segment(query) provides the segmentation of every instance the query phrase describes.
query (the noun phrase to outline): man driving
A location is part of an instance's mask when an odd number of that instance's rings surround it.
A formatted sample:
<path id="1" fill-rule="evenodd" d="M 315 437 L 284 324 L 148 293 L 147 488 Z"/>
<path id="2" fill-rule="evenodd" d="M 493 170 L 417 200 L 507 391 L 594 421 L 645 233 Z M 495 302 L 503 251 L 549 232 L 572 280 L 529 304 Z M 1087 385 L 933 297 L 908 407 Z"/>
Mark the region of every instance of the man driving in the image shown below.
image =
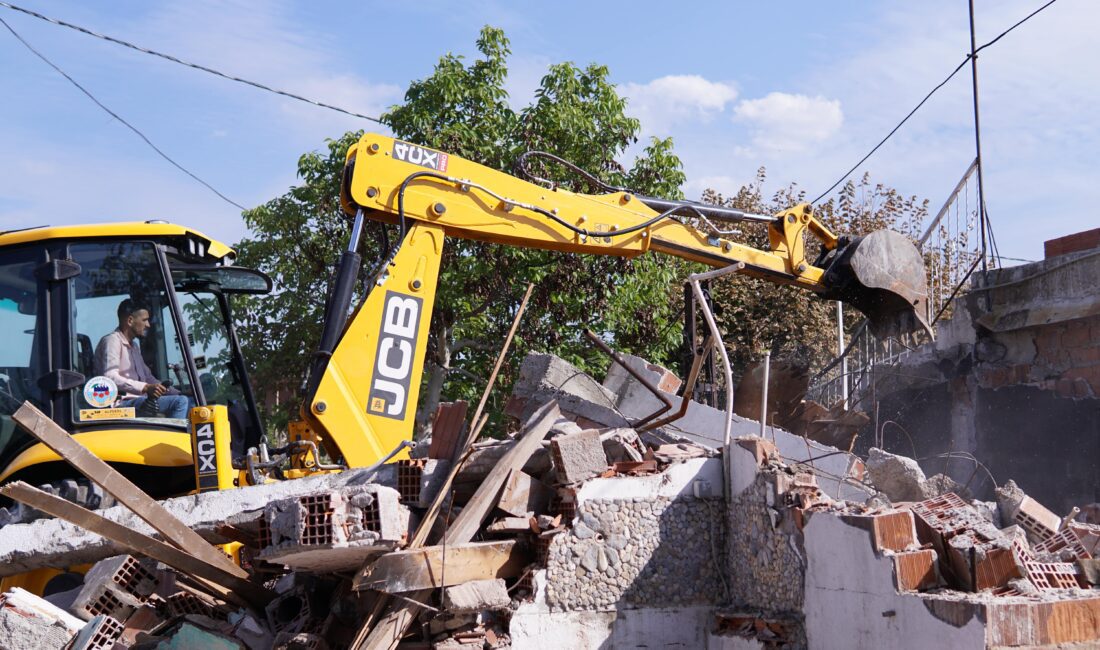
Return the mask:
<path id="1" fill-rule="evenodd" d="M 149 398 L 157 398 L 157 409 L 169 418 L 186 419 L 192 404 L 191 399 L 178 391 L 165 385 L 155 377 L 142 358 L 141 351 L 135 340 L 144 336 L 151 326 L 149 311 L 130 299 L 124 299 L 117 308 L 119 326 L 100 340 L 95 351 L 95 372 L 112 380 L 117 385 L 120 397 L 119 406 L 139 408 Z"/>

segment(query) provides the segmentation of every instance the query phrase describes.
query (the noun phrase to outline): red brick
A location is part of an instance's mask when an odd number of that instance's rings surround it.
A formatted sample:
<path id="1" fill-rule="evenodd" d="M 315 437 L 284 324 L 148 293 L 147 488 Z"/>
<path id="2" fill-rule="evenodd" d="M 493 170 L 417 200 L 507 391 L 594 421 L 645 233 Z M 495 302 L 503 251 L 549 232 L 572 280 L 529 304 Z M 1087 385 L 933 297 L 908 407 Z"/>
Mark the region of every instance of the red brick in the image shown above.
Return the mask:
<path id="1" fill-rule="evenodd" d="M 1071 348 L 1084 347 L 1088 346 L 1090 342 L 1090 329 L 1088 323 L 1083 321 L 1075 321 L 1068 324 L 1065 332 L 1061 338 L 1061 343 L 1063 347 Z"/>
<path id="2" fill-rule="evenodd" d="M 1044 246 L 1044 253 L 1046 259 L 1058 255 L 1100 247 L 1100 228 L 1096 228 L 1045 241 Z"/>
<path id="3" fill-rule="evenodd" d="M 894 551 L 904 551 L 912 546 L 916 546 L 916 533 L 913 515 L 911 511 L 899 511 L 874 516 L 872 520 L 872 528 L 875 547 L 877 551 L 889 550 Z"/>
<path id="4" fill-rule="evenodd" d="M 1017 384 L 1027 383 L 1030 379 L 1031 367 L 1029 364 L 1018 364 L 1012 367 L 1012 383 Z"/>
<path id="5" fill-rule="evenodd" d="M 1063 378 L 1073 380 L 1082 379 L 1088 383 L 1092 390 L 1093 394 L 1100 394 L 1100 365 L 1096 365 L 1080 368 L 1072 368 L 1066 371 L 1062 375 Z M 1071 386 L 1070 393 L 1070 397 L 1074 394 Z"/>
<path id="6" fill-rule="evenodd" d="M 935 551 L 928 549 L 901 553 L 894 556 L 895 570 L 897 588 L 901 591 L 915 591 L 934 588 L 939 582 L 935 567 L 937 557 Z"/>
<path id="7" fill-rule="evenodd" d="M 988 551 L 983 559 L 977 561 L 974 567 L 975 577 L 975 591 L 1005 586 L 1010 580 L 1023 577 L 1015 555 L 1012 549 L 997 548 Z"/>

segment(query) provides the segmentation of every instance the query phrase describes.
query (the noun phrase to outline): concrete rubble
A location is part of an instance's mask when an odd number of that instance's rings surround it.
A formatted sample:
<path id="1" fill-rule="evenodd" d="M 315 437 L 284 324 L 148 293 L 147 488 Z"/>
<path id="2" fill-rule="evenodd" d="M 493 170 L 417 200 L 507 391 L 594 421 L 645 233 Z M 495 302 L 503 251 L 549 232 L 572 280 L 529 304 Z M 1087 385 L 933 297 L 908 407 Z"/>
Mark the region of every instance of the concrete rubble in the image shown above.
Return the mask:
<path id="1" fill-rule="evenodd" d="M 130 553 L 69 523 L 48 519 L 0 528 L 0 570 L 9 575 L 32 569 L 93 563 L 80 582 L 46 590 L 45 600 L 16 589 L 0 595 L 0 648 L 355 648 L 365 622 L 380 626 L 377 614 L 416 604 L 402 648 L 479 648 L 689 647 L 694 648 L 926 648 L 1095 647 L 1100 644 L 1100 526 L 1057 515 L 1010 480 L 989 501 L 975 501 L 947 475 L 927 477 L 916 461 L 874 448 L 867 459 L 807 438 L 734 414 L 731 443 L 723 441 L 726 412 L 690 401 L 682 417 L 653 428 L 638 424 L 665 403 L 616 364 L 602 383 L 550 354 L 529 356 L 506 408 L 521 425 L 517 435 L 479 440 L 448 482 L 452 459 L 424 457 L 426 443 L 405 460 L 376 471 L 361 470 L 169 500 L 167 509 L 214 544 L 231 542 L 251 582 L 269 595 L 261 605 L 227 593 L 179 569 Z M 635 356 L 624 358 L 680 409 L 679 378 Z M 429 544 L 413 543 L 419 523 L 445 501 Z M 103 512 L 108 518 L 153 532 L 120 506 Z M 437 543 L 484 508 L 469 537 Z"/>

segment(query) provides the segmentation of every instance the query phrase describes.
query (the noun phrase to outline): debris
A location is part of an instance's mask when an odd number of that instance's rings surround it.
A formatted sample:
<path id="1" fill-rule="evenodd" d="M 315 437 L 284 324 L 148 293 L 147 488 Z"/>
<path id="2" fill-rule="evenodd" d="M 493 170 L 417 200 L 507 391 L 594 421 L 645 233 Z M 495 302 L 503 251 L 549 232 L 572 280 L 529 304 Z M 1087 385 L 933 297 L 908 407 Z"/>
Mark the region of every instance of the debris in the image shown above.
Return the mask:
<path id="1" fill-rule="evenodd" d="M 210 543 L 230 541 L 246 578 L 239 578 L 162 539 L 126 511 L 89 512 L 16 482 L 2 488 L 3 493 L 76 522 L 46 520 L 0 529 L 0 555 L 20 545 L 19 562 L 40 561 L 27 545 L 41 543 L 49 563 L 66 566 L 85 559 L 88 548 L 101 554 L 87 574 L 63 573 L 50 596 L 89 623 L 58 610 L 32 614 L 10 604 L 20 591 L 0 595 L 0 649 L 9 624 L 49 641 L 30 648 L 248 648 L 473 648 L 626 646 L 735 647 L 965 647 L 997 638 L 999 647 L 1087 644 L 1100 637 L 1097 561 L 1100 526 L 1058 517 L 1008 482 L 995 504 L 963 498 L 959 484 L 943 474 L 926 479 L 915 461 L 874 448 L 866 467 L 858 456 L 776 429 L 737 438 L 726 448 L 688 441 L 664 423 L 649 431 L 594 422 L 595 406 L 572 392 L 568 411 L 558 409 L 542 380 L 561 379 L 567 365 L 545 358 L 535 365 L 543 374 L 519 388 L 530 416 L 517 435 L 476 441 L 457 433 L 451 446 L 443 437 L 465 425 L 436 418 L 441 447 L 371 472 L 354 471 L 166 501 L 165 510 Z M 631 420 L 653 412 L 660 402 L 617 363 L 602 386 L 587 375 L 564 382 L 584 386 L 594 399 L 617 386 L 614 402 Z M 691 402 L 676 425 L 703 439 L 723 430 L 724 412 Z M 670 373 L 634 358 L 623 360 L 657 386 L 673 387 Z M 67 548 L 45 535 L 68 535 L 82 541 Z M 756 433 L 758 425 L 739 419 L 735 426 Z M 94 534 L 106 535 L 113 543 L 87 541 Z M 1027 627 L 1007 625 L 1004 620 L 1029 620 Z"/>
<path id="2" fill-rule="evenodd" d="M 331 572 L 356 569 L 369 557 L 394 549 L 404 540 L 408 530 L 409 512 L 399 501 L 398 493 L 390 488 L 374 485 L 365 485 L 313 495 L 275 501 L 265 506 L 263 521 L 270 541 L 257 557 L 262 560 L 307 572 Z"/>
<path id="3" fill-rule="evenodd" d="M 75 635 L 84 627 L 85 623 L 41 598 L 19 588 L 0 594 L 0 650 L 58 650 L 65 647 Z"/>
<path id="4" fill-rule="evenodd" d="M 547 512 L 550 500 L 553 495 L 553 490 L 540 481 L 519 470 L 514 470 L 508 477 L 497 504 L 497 508 L 516 517 L 525 517 L 531 514 L 542 514 Z"/>
<path id="5" fill-rule="evenodd" d="M 551 453 L 559 484 L 573 484 L 602 474 L 608 466 L 607 460 L 598 430 L 588 430 L 573 434 L 557 436 L 551 440 Z"/>
<path id="6" fill-rule="evenodd" d="M 357 590 L 372 589 L 389 593 L 398 593 L 436 587 L 454 585 L 473 580 L 516 577 L 529 562 L 528 554 L 512 540 L 496 542 L 476 542 L 443 546 L 442 545 L 403 550 L 383 555 L 360 571 L 354 581 L 353 588 Z"/>
<path id="7" fill-rule="evenodd" d="M 925 480 L 925 475 L 916 461 L 872 447 L 870 451 L 866 467 L 870 482 L 893 502 L 920 501 L 925 498 L 922 486 Z"/>
<path id="8" fill-rule="evenodd" d="M 460 614 L 507 608 L 511 602 L 503 579 L 490 579 L 486 580 L 475 580 L 445 588 L 443 594 L 443 607 L 450 612 Z"/>
<path id="9" fill-rule="evenodd" d="M 466 426 L 465 421 L 468 405 L 467 401 L 459 400 L 458 401 L 439 404 L 432 420 L 431 433 L 431 440 L 427 453 L 428 459 L 442 460 L 450 462 L 454 457 L 456 453 Z"/>

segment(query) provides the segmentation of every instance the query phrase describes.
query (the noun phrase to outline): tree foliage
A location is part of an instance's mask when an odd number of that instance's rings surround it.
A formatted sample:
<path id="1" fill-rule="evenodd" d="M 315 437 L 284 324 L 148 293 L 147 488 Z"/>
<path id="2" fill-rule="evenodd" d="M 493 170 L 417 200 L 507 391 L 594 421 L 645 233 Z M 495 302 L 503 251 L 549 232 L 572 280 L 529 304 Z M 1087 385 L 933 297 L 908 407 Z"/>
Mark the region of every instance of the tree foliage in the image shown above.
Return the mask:
<path id="1" fill-rule="evenodd" d="M 808 367 L 819 367 L 836 355 L 836 302 L 821 300 L 801 289 L 742 276 L 733 276 L 712 285 L 712 298 L 720 311 L 719 318 L 734 369 L 737 373 L 759 359 L 765 350 L 771 351 L 772 357 Z M 848 181 L 836 196 L 815 206 L 815 214 L 832 232 L 856 235 L 887 228 L 895 230 L 915 240 L 920 236 L 920 228 L 927 214 L 927 201 L 905 196 L 882 184 L 872 184 L 869 175 L 864 175 L 858 182 Z M 730 197 L 710 190 L 704 194 L 703 201 L 763 214 L 773 214 L 807 200 L 804 191 L 791 184 L 766 197 L 762 194 L 767 172 L 761 167 L 755 180 Z M 741 240 L 757 248 L 768 245 L 765 229 L 745 226 Z M 855 310 L 845 310 L 846 328 L 850 331 L 861 318 Z M 820 252 L 820 243 L 807 238 L 807 257 L 814 260 Z"/>
<path id="2" fill-rule="evenodd" d="M 536 287 L 500 385 L 508 387 L 526 351 L 537 350 L 555 353 L 586 369 L 602 369 L 607 363 L 582 337 L 586 327 L 608 336 L 619 350 L 643 352 L 655 361 L 669 363 L 679 341 L 679 279 L 685 264 L 667 257 L 632 260 L 608 256 L 576 255 L 449 239 L 442 262 L 418 421 L 425 422 L 440 398 L 477 400 L 528 281 Z M 471 62 L 451 53 L 442 57 L 429 77 L 411 83 L 403 101 L 382 117 L 395 136 L 509 172 L 518 154 L 533 149 L 548 151 L 583 168 L 607 183 L 628 186 L 641 193 L 678 198 L 684 177 L 670 140 L 652 140 L 628 169 L 617 161 L 637 140 L 639 121 L 626 115 L 626 100 L 619 96 L 604 65 L 553 64 L 543 78 L 532 103 L 515 111 L 506 92 L 508 41 L 501 30 L 486 27 L 476 42 L 480 56 Z M 267 270 L 276 279 L 276 296 L 241 301 L 246 343 L 256 361 L 255 379 L 258 386 L 292 389 L 302 374 L 318 338 L 328 280 L 349 228 L 338 207 L 338 186 L 345 152 L 360 134 L 350 133 L 328 143 L 327 151 L 307 153 L 299 160 L 300 185 L 244 215 L 252 234 L 238 245 L 241 263 Z M 538 165 L 532 170 L 575 189 L 591 190 L 553 163 Z M 364 260 L 377 259 L 382 249 L 378 242 L 365 243 Z"/>

